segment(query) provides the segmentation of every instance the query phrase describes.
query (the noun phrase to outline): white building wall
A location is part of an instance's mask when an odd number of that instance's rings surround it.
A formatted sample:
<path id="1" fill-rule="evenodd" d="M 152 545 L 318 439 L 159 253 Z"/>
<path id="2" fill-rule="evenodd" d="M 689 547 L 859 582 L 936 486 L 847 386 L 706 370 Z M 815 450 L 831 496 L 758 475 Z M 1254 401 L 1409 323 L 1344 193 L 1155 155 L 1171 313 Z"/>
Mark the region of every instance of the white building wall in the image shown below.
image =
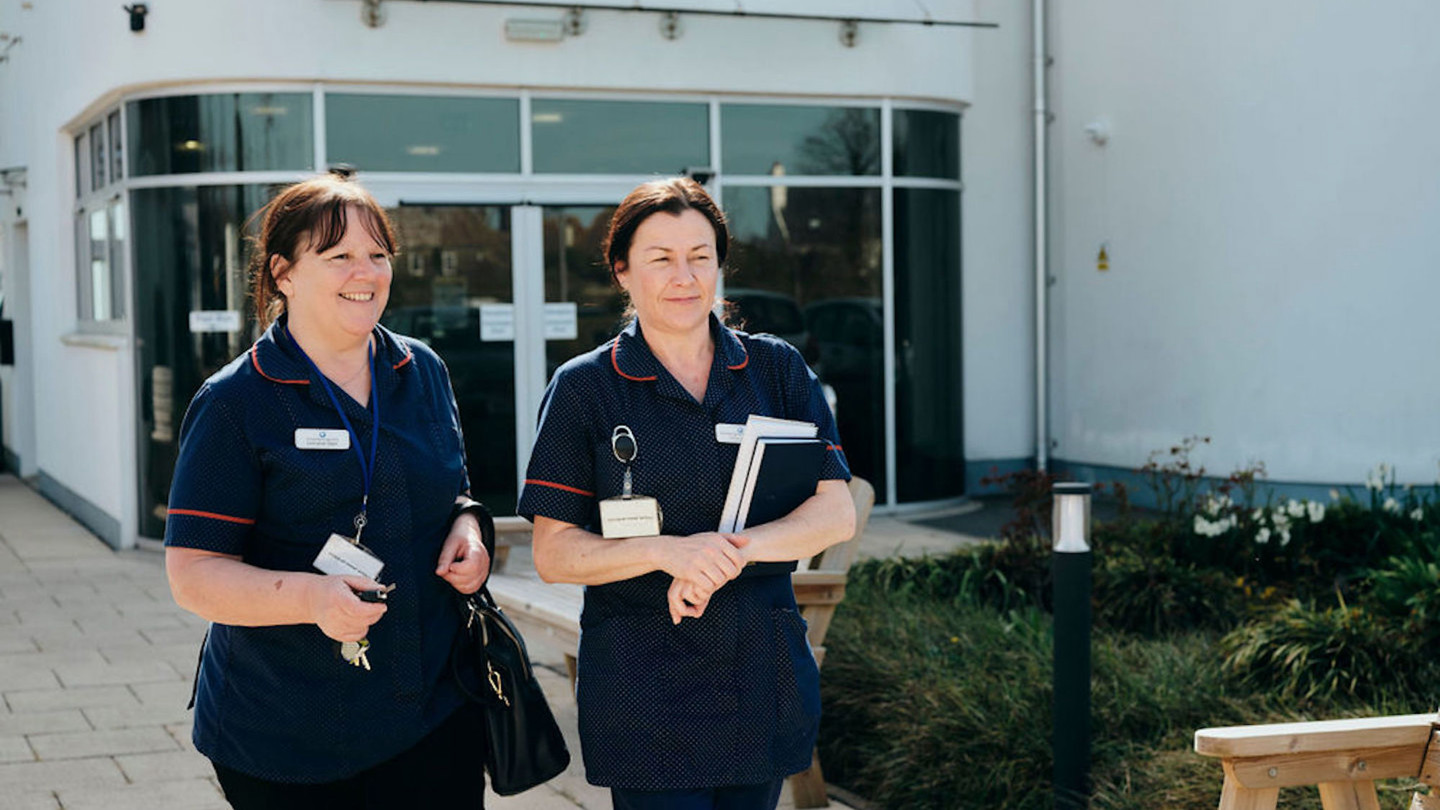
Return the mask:
<path id="1" fill-rule="evenodd" d="M 0 1 L 0 31 L 22 38 L 0 67 L 0 167 L 27 166 L 37 451 L 38 472 L 117 522 L 118 540 L 128 543 L 135 533 L 133 341 L 77 339 L 73 228 L 73 156 L 70 130 L 111 106 L 126 93 L 179 84 L 279 81 L 473 86 L 562 90 L 661 91 L 911 98 L 956 103 L 972 97 L 974 42 L 995 32 L 907 25 L 861 24 L 856 48 L 840 44 L 839 23 L 682 16 L 682 38 L 666 41 L 653 14 L 589 11 L 584 34 L 556 43 L 510 43 L 503 37 L 505 18 L 560 18 L 565 10 L 499 8 L 461 3 L 384 2 L 384 25 L 365 27 L 357 0 L 247 0 L 243 2 L 151 2 L 144 33 L 131 33 L 127 15 L 111 0 Z M 845 0 L 827 4 L 824 12 L 914 18 L 919 10 L 910 0 Z M 938 19 L 976 19 L 975 0 L 930 0 L 925 5 Z M 816 5 L 802 0 L 747 0 L 746 10 L 815 13 Z M 729 10 L 729 4 L 691 0 L 670 5 Z M 982 422 L 968 435 L 987 436 L 991 428 Z"/>
<path id="2" fill-rule="evenodd" d="M 965 450 L 971 477 L 988 474 L 991 462 L 1011 462 L 1033 458 L 1035 453 L 1033 207 L 1033 110 L 1030 3 L 1022 0 L 978 0 L 975 18 L 1000 23 L 1000 29 L 977 32 L 972 40 L 975 57 L 974 96 L 962 119 L 963 228 L 962 232 Z"/>
<path id="3" fill-rule="evenodd" d="M 1220 475 L 1247 461 L 1262 460 L 1277 482 L 1358 482 L 1377 461 L 1396 463 L 1401 481 L 1433 483 L 1440 457 L 1440 383 L 1434 352 L 1440 341 L 1440 152 L 1434 136 L 1440 125 L 1440 57 L 1431 36 L 1440 26 L 1440 6 L 1427 0 L 1394 0 L 1360 7 L 1342 0 L 1288 0 L 1158 4 L 1145 0 L 1052 2 L 1056 122 L 1052 126 L 1055 229 L 1051 417 L 1058 459 L 1130 467 L 1187 434 L 1209 435 L 1215 443 L 1200 459 Z M 1098 147 L 1083 131 L 1103 119 L 1112 128 L 1108 145 Z M 1100 245 L 1109 244 L 1110 270 L 1096 270 Z"/>

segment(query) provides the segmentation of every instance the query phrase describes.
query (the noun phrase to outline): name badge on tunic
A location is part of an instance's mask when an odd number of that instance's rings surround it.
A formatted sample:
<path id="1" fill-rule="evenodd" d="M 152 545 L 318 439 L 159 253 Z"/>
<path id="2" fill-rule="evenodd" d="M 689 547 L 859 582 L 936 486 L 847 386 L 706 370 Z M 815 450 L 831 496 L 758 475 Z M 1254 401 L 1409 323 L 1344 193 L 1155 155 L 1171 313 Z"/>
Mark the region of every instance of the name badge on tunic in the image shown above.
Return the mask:
<path id="1" fill-rule="evenodd" d="M 343 428 L 325 429 L 297 428 L 294 432 L 294 444 L 297 449 L 306 450 L 344 450 L 350 448 L 350 439 L 348 430 Z"/>
<path id="2" fill-rule="evenodd" d="M 612 434 L 612 451 L 617 459 L 624 465 L 622 495 L 603 500 L 599 503 L 602 537 L 614 539 L 653 536 L 660 535 L 663 522 L 663 514 L 656 499 L 648 496 L 638 496 L 633 493 L 631 465 L 638 452 L 638 445 L 630 429 L 622 425 L 615 428 Z"/>

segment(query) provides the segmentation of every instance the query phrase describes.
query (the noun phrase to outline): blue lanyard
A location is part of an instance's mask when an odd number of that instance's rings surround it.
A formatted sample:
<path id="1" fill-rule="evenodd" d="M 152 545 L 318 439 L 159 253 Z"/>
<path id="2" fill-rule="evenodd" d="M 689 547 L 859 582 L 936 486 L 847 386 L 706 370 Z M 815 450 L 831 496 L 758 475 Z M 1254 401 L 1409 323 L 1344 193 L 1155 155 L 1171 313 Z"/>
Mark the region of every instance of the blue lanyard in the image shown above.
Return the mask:
<path id="1" fill-rule="evenodd" d="M 361 510 L 355 519 L 356 535 L 354 540 L 357 544 L 367 522 L 366 513 L 377 456 L 378 438 L 381 428 L 379 398 L 375 371 L 373 343 L 367 343 L 367 354 L 371 375 L 371 386 L 370 401 L 374 410 L 370 451 L 368 462 L 360 447 L 358 435 L 347 416 L 329 381 L 290 333 L 287 324 L 285 330 L 287 337 L 311 368 L 329 396 L 347 431 L 361 467 L 363 486 Z"/>

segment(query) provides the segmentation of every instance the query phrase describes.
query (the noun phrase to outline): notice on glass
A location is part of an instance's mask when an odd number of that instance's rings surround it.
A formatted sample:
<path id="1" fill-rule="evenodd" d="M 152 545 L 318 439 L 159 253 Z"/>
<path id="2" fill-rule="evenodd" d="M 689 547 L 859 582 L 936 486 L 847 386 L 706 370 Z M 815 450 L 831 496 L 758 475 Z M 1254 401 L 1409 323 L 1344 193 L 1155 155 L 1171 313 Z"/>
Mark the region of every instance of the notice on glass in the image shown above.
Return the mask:
<path id="1" fill-rule="evenodd" d="M 242 322 L 241 312 L 232 310 L 189 311 L 189 328 L 192 333 L 216 332 L 233 333 L 240 331 Z"/>
<path id="2" fill-rule="evenodd" d="M 479 306 L 480 314 L 480 338 L 482 342 L 490 342 L 511 341 L 515 340 L 515 317 L 513 304 L 483 304 Z"/>
<path id="3" fill-rule="evenodd" d="M 561 302 L 559 303 L 545 303 L 544 308 L 544 331 L 546 340 L 575 340 L 578 335 L 578 308 L 576 302 Z"/>

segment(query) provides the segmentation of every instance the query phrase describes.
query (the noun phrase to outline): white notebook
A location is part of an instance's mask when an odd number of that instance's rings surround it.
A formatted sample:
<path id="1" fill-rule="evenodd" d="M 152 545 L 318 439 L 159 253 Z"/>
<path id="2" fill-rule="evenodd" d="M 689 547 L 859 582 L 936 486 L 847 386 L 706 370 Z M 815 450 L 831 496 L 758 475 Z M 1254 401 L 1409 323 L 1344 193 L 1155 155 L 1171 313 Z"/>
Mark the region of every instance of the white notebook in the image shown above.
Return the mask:
<path id="1" fill-rule="evenodd" d="M 727 533 L 739 531 L 738 524 L 743 513 L 741 507 L 758 438 L 771 437 L 815 438 L 819 429 L 814 423 L 756 415 L 752 414 L 747 418 L 726 498 L 718 531 Z"/>

